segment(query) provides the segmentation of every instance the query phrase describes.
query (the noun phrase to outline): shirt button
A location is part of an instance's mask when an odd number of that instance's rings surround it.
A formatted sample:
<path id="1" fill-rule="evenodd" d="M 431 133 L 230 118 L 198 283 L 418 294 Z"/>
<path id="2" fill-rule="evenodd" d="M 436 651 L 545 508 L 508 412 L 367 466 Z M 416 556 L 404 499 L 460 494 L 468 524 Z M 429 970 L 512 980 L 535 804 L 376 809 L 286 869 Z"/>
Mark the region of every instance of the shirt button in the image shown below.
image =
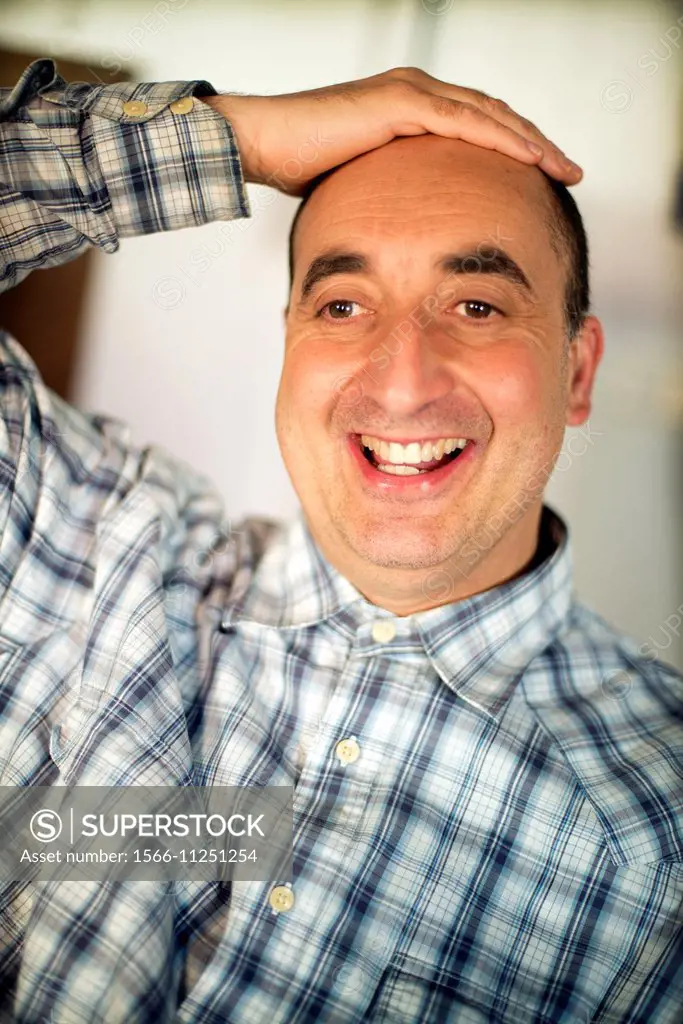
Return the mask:
<path id="1" fill-rule="evenodd" d="M 294 895 L 292 891 L 289 887 L 281 885 L 276 887 L 270 892 L 269 899 L 270 904 L 273 909 L 279 912 L 285 912 L 291 909 L 294 904 Z"/>
<path id="2" fill-rule="evenodd" d="M 360 757 L 360 748 L 356 739 L 353 737 L 342 740 L 336 745 L 336 752 L 342 764 L 349 764 L 354 762 Z"/>
<path id="3" fill-rule="evenodd" d="M 131 100 L 124 103 L 122 109 L 124 114 L 133 117 L 139 117 L 144 115 L 148 109 L 147 104 L 142 101 L 135 100 Z"/>
<path id="4" fill-rule="evenodd" d="M 377 642 L 389 642 L 396 636 L 396 629 L 394 625 L 390 620 L 377 620 L 373 625 L 371 630 L 373 639 Z"/>
<path id="5" fill-rule="evenodd" d="M 349 992 L 357 991 L 361 988 L 363 981 L 363 976 L 361 971 L 353 966 L 346 965 L 341 967 L 337 973 L 336 983 Z"/>
<path id="6" fill-rule="evenodd" d="M 187 96 L 170 103 L 170 110 L 175 114 L 181 115 L 188 113 L 193 109 L 194 101 L 191 96 Z"/>

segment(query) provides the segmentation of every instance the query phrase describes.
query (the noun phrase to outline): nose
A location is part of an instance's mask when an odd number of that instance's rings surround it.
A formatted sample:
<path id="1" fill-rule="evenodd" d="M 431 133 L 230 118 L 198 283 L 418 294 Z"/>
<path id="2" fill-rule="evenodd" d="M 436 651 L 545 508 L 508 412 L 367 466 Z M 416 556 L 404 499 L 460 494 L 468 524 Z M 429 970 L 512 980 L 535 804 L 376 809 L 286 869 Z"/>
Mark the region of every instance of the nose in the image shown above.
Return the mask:
<path id="1" fill-rule="evenodd" d="M 408 318 L 399 321 L 382 342 L 374 341 L 367 355 L 362 377 L 364 394 L 375 399 L 392 418 L 408 417 L 423 407 L 435 402 L 452 391 L 455 383 L 452 363 L 446 358 L 442 345 L 438 345 L 434 325 L 417 323 L 414 319 Z"/>

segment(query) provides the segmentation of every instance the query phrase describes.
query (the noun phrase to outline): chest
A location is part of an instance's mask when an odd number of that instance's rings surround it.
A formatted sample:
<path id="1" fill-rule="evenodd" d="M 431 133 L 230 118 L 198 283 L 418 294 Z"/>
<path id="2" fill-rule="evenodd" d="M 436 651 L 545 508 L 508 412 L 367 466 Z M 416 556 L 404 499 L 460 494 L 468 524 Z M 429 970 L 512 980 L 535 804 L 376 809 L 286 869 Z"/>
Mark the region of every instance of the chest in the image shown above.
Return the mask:
<path id="1" fill-rule="evenodd" d="M 514 698 L 500 722 L 489 718 L 445 689 L 426 659 L 361 658 L 324 633 L 306 642 L 246 630 L 214 645 L 211 656 L 212 693 L 203 697 L 204 714 L 192 737 L 199 784 L 269 784 L 293 786 L 294 906 L 274 916 L 267 900 L 269 884 L 234 897 L 213 962 L 227 967 L 246 942 L 259 964 L 258 980 L 234 977 L 231 996 L 247 1021 L 256 1006 L 284 1022 L 295 1001 L 310 999 L 319 1019 L 391 1021 L 514 1021 L 524 1019 L 577 1021 L 608 984 L 614 963 L 624 956 L 628 901 L 605 908 L 615 891 L 615 869 L 607 857 L 599 822 L 563 761 L 552 751 L 521 699 Z M 209 974 L 198 983 L 197 996 L 208 982 Z M 274 990 L 281 1002 L 268 1003 Z"/>

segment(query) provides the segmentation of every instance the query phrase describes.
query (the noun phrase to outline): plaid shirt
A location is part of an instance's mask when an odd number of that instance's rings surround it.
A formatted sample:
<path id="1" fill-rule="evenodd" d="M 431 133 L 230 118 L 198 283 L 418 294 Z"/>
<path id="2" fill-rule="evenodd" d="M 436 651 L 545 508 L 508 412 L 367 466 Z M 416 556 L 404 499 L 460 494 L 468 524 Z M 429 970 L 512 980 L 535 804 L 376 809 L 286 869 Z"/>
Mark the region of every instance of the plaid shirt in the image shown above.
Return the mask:
<path id="1" fill-rule="evenodd" d="M 544 510 L 539 563 L 522 577 L 465 600 L 399 618 L 370 603 L 322 557 L 301 513 L 288 523 L 253 517 L 231 525 L 209 483 L 158 449 L 137 449 L 120 424 L 76 412 L 47 391 L 17 343 L 5 337 L 2 352 L 0 535 L 0 782 L 7 784 L 270 784 L 294 786 L 294 860 L 291 908 L 277 912 L 268 901 L 274 882 L 143 884 L 66 883 L 0 887 L 0 973 L 7 1021 L 289 1024 L 380 1022 L 495 1024 L 679 1024 L 683 1014 L 683 679 L 645 654 L 573 598 L 570 542 L 561 519 Z M 250 214 L 231 127 L 203 104 L 174 114 L 173 100 L 211 90 L 205 83 L 66 87 L 41 60 L 2 101 L 2 271 L 10 284 L 34 267 L 67 260 L 92 243 L 113 252 L 120 237 Z M 147 105 L 138 116 L 121 112 L 131 98 Z"/>

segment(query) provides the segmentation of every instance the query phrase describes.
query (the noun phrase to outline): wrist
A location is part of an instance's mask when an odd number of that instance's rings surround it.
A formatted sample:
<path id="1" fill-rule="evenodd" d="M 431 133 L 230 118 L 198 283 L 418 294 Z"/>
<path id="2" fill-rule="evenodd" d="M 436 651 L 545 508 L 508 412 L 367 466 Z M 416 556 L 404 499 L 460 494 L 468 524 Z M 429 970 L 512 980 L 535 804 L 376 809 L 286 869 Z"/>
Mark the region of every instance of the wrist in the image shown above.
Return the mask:
<path id="1" fill-rule="evenodd" d="M 216 95 L 201 97 L 202 102 L 208 105 L 228 122 L 233 132 L 239 152 L 243 175 L 245 182 L 256 183 L 260 181 L 257 161 L 254 147 L 250 140 L 247 128 L 249 121 L 245 108 L 251 98 L 233 94 Z"/>

